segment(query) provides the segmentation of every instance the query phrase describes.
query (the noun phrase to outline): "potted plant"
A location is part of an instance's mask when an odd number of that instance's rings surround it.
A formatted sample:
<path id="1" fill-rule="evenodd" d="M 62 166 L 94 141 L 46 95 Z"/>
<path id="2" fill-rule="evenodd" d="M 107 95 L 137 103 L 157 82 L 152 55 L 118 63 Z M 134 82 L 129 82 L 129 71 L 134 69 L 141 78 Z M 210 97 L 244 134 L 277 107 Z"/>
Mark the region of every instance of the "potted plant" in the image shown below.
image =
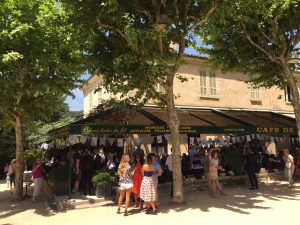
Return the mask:
<path id="1" fill-rule="evenodd" d="M 112 170 L 102 169 L 104 170 L 98 170 L 93 177 L 92 180 L 95 185 L 95 195 L 98 197 L 111 197 L 112 195 L 112 189 L 113 185 L 117 182 L 117 178 L 114 171 Z"/>
<path id="2" fill-rule="evenodd" d="M 60 167 L 53 168 L 48 175 L 48 177 L 51 184 L 52 182 L 53 187 L 53 191 L 55 195 L 64 195 L 68 194 L 69 190 L 69 183 L 68 170 L 68 166 L 58 166 Z"/>

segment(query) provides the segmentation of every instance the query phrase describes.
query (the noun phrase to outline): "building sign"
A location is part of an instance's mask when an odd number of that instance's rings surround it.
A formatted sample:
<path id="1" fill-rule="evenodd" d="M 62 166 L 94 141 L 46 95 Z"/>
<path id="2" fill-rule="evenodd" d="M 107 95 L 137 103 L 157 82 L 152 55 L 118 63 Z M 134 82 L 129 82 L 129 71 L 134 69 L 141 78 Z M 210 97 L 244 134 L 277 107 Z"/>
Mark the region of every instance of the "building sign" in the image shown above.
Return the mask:
<path id="1" fill-rule="evenodd" d="M 289 127 L 284 128 L 272 127 L 257 127 L 256 129 L 257 133 L 270 133 L 287 134 L 296 133 L 297 128 Z"/>
<path id="2" fill-rule="evenodd" d="M 170 133 L 168 126 L 160 125 L 147 125 L 143 126 L 139 125 L 106 125 L 90 124 L 86 125 L 74 124 L 69 125 L 69 133 L 72 134 L 97 135 L 100 134 L 114 134 L 118 135 L 129 134 L 152 134 L 157 135 Z M 275 127 L 268 127 L 234 126 L 227 127 L 221 126 L 180 126 L 179 130 L 181 134 L 200 134 L 198 133 L 207 134 L 243 134 L 247 133 L 252 134 L 256 133 L 269 134 L 295 134 L 298 128 L 290 127 L 281 128 Z"/>

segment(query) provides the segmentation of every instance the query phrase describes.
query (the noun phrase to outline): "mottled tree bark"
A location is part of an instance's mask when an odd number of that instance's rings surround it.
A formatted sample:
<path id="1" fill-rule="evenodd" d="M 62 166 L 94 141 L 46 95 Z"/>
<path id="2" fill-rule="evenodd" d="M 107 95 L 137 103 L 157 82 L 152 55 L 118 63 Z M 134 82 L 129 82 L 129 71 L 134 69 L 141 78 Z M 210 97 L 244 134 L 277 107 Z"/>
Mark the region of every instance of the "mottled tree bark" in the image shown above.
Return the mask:
<path id="1" fill-rule="evenodd" d="M 23 137 L 23 120 L 21 115 L 20 114 L 16 114 L 15 117 L 15 125 L 16 145 L 16 173 L 14 198 L 21 200 L 23 197 L 23 183 L 24 163 L 24 156 Z"/>
<path id="2" fill-rule="evenodd" d="M 173 173 L 173 202 L 176 203 L 182 203 L 184 199 L 183 196 L 182 169 L 181 171 L 181 152 L 180 147 L 179 120 L 176 112 L 174 96 L 173 87 L 174 76 L 169 76 L 167 81 L 166 88 L 167 109 L 168 119 L 168 125 L 170 130 L 171 136 L 172 151 Z"/>

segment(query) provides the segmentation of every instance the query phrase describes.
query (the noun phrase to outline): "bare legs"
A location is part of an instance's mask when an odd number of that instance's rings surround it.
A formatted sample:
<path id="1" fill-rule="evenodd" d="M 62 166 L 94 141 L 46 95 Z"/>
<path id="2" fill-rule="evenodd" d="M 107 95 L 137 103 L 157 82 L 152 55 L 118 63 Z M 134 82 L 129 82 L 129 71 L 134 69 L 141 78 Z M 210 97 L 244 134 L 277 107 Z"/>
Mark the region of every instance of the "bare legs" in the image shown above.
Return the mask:
<path id="1" fill-rule="evenodd" d="M 150 214 L 150 208 L 152 208 L 153 212 L 153 214 L 157 214 L 156 213 L 155 201 L 149 201 L 151 202 L 146 202 L 146 205 L 147 209 L 146 214 Z"/>
<path id="2" fill-rule="evenodd" d="M 128 215 L 127 211 L 129 206 L 130 201 L 131 189 L 130 187 L 130 189 L 122 190 L 120 190 L 120 194 L 118 202 L 118 209 L 117 213 L 120 213 L 120 209 L 122 205 L 124 197 L 126 194 L 125 205 L 125 212 L 124 216 L 127 216 Z"/>
<path id="3" fill-rule="evenodd" d="M 211 187 L 212 195 L 213 197 L 217 197 L 217 179 L 211 179 Z"/>

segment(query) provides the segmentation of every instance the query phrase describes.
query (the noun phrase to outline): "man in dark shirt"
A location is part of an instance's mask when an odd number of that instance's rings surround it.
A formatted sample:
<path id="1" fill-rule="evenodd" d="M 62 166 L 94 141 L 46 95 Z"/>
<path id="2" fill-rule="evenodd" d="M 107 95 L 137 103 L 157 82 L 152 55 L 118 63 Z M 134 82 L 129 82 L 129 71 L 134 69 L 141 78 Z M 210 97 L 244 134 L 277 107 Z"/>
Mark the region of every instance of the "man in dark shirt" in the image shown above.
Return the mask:
<path id="1" fill-rule="evenodd" d="M 248 178 L 249 176 L 249 180 L 251 184 L 251 185 L 250 189 L 253 190 L 258 189 L 258 180 L 256 174 L 256 173 L 258 169 L 258 160 L 256 156 L 250 148 L 247 148 L 246 150 L 245 161 L 246 159 L 246 164 L 245 168 L 247 172 Z"/>
<path id="2" fill-rule="evenodd" d="M 75 179 L 74 188 L 74 192 L 79 192 L 79 188 L 81 177 L 80 163 L 81 159 L 81 151 L 79 149 L 75 149 L 73 155 L 72 165 L 74 173 L 75 173 Z"/>
<path id="3" fill-rule="evenodd" d="M 138 144 L 137 148 L 133 151 L 133 155 L 132 156 L 134 160 L 137 154 L 138 155 L 142 158 L 141 159 L 145 160 L 143 159 L 145 159 L 145 155 L 144 151 L 141 147 L 141 144 Z"/>
<path id="4" fill-rule="evenodd" d="M 81 185 L 84 195 L 87 195 L 87 192 L 90 196 L 91 195 L 92 181 L 92 177 L 94 169 L 94 160 L 92 155 L 88 149 L 86 149 L 83 154 L 80 163 L 80 169 L 82 173 Z"/>

